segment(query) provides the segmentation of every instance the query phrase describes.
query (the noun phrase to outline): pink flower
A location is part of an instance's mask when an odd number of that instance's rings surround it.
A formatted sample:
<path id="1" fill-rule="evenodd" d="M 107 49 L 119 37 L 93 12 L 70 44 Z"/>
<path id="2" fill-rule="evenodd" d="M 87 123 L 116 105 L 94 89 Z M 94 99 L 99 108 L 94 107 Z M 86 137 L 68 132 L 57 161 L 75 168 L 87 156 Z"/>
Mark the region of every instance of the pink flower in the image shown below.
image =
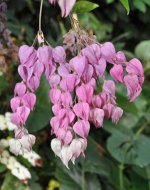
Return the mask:
<path id="1" fill-rule="evenodd" d="M 140 85 L 139 82 L 137 75 L 128 75 L 124 77 L 124 82 L 127 88 L 127 93 L 128 97 L 131 102 L 133 101 L 140 95 L 141 91 L 142 90 Z"/>
<path id="2" fill-rule="evenodd" d="M 96 128 L 102 127 L 103 123 L 104 115 L 104 111 L 102 109 L 96 108 L 91 110 L 90 111 L 90 120 L 92 121 Z"/>
<path id="3" fill-rule="evenodd" d="M 40 61 L 44 66 L 45 64 L 45 67 L 49 65 L 52 66 L 52 48 L 51 48 L 48 46 L 44 45 L 44 46 L 38 48 L 37 54 L 39 62 Z"/>
<path id="4" fill-rule="evenodd" d="M 85 68 L 84 72 L 82 76 L 82 79 L 84 82 L 85 83 L 89 82 L 92 78 L 94 71 L 93 66 L 89 64 L 87 64 L 87 66 Z"/>
<path id="5" fill-rule="evenodd" d="M 116 54 L 116 58 L 117 64 L 119 64 L 126 65 L 126 59 L 125 55 L 122 51 L 118 51 Z"/>
<path id="6" fill-rule="evenodd" d="M 58 74 L 62 77 L 67 77 L 68 74 L 70 74 L 69 65 L 67 62 L 66 64 L 60 65 L 58 68 Z"/>
<path id="7" fill-rule="evenodd" d="M 17 95 L 21 97 L 22 96 L 24 95 L 27 89 L 26 90 L 26 85 L 22 82 L 18 83 L 15 85 L 14 93 L 16 97 L 16 95 Z"/>
<path id="8" fill-rule="evenodd" d="M 135 59 L 131 59 L 128 63 L 126 67 L 126 71 L 130 74 L 134 74 L 138 76 L 140 84 L 142 85 L 144 81 L 144 71 L 143 67 L 141 63 L 138 59 L 134 58 Z"/>
<path id="9" fill-rule="evenodd" d="M 102 104 L 102 100 L 100 96 L 99 95 L 95 95 L 94 97 L 93 95 L 92 102 L 93 107 L 97 108 L 101 108 Z"/>
<path id="10" fill-rule="evenodd" d="M 73 126 L 73 129 L 75 133 L 83 138 L 87 138 L 90 130 L 90 125 L 88 121 L 84 120 L 79 120 L 81 121 L 77 121 Z"/>
<path id="11" fill-rule="evenodd" d="M 25 107 L 26 106 L 31 110 L 33 110 L 34 107 L 36 102 L 36 98 L 35 94 L 31 93 L 27 93 L 23 96 L 22 100 Z"/>
<path id="12" fill-rule="evenodd" d="M 79 100 L 84 102 L 91 103 L 92 98 L 93 96 L 94 90 L 92 86 L 88 84 L 84 85 L 83 85 L 77 88 L 76 90 L 76 94 Z"/>
<path id="13" fill-rule="evenodd" d="M 29 115 L 30 111 L 30 109 L 28 107 L 24 106 L 20 107 L 17 108 L 17 113 L 21 119 L 22 123 L 22 124 L 26 124 L 25 123 Z"/>
<path id="14" fill-rule="evenodd" d="M 101 48 L 102 57 L 105 59 L 106 59 L 107 62 L 112 63 L 114 62 L 115 54 L 115 50 L 114 46 L 111 42 L 107 42 L 103 44 Z"/>
<path id="15" fill-rule="evenodd" d="M 107 94 L 111 96 L 115 97 L 115 83 L 111 80 L 106 80 L 103 85 L 103 91 Z"/>
<path id="16" fill-rule="evenodd" d="M 75 117 L 75 115 L 71 110 L 67 109 L 64 108 L 64 109 L 59 110 L 58 115 L 58 119 L 60 122 L 60 126 L 63 127 L 68 127 L 73 121 Z"/>
<path id="17" fill-rule="evenodd" d="M 76 116 L 77 116 L 84 120 L 88 120 L 89 116 L 90 108 L 88 103 L 81 102 L 76 104 L 75 104 L 73 108 L 74 113 L 75 111 Z"/>
<path id="18" fill-rule="evenodd" d="M 106 60 L 102 58 L 97 62 L 99 63 L 94 65 L 95 71 L 98 77 L 103 78 L 104 76 L 104 75 L 106 68 Z"/>
<path id="19" fill-rule="evenodd" d="M 18 67 L 18 72 L 21 78 L 26 82 L 30 79 L 33 73 L 33 67 L 28 67 L 21 65 Z"/>
<path id="20" fill-rule="evenodd" d="M 62 46 L 58 46 L 52 50 L 53 58 L 56 63 L 58 63 L 62 64 L 66 62 L 66 54 L 64 48 Z"/>
<path id="21" fill-rule="evenodd" d="M 112 117 L 112 121 L 115 123 L 117 123 L 122 116 L 123 114 L 123 110 L 119 107 L 115 107 L 113 110 Z"/>
<path id="22" fill-rule="evenodd" d="M 33 46 L 30 46 L 32 47 L 26 45 L 22 45 L 19 49 L 19 57 L 21 64 L 29 67 L 33 66 L 34 64 L 37 60 L 37 53 Z"/>
<path id="23" fill-rule="evenodd" d="M 54 114 L 54 115 L 58 115 L 59 110 L 62 108 L 60 104 L 59 103 L 52 106 L 52 110 Z"/>
<path id="24" fill-rule="evenodd" d="M 57 0 L 59 5 L 61 9 L 61 13 L 62 17 L 67 17 L 71 11 L 76 1 L 77 0 L 70 0 L 72 1 L 68 0 L 70 1 L 66 0 Z"/>
<path id="25" fill-rule="evenodd" d="M 58 75 L 53 75 L 49 77 L 48 81 L 51 87 L 52 88 L 56 88 L 57 86 L 60 82 L 60 76 Z"/>
<path id="26" fill-rule="evenodd" d="M 52 103 L 55 104 L 59 103 L 61 99 L 61 91 L 58 89 L 51 89 L 49 93 L 49 96 Z"/>
<path id="27" fill-rule="evenodd" d="M 16 112 L 17 108 L 20 107 L 21 103 L 21 98 L 19 97 L 15 97 L 11 99 L 10 103 L 11 109 L 14 111 L 12 112 Z"/>
<path id="28" fill-rule="evenodd" d="M 44 71 L 44 66 L 39 60 L 34 64 L 33 68 L 33 72 L 35 76 L 36 75 L 39 79 L 40 78 Z"/>
<path id="29" fill-rule="evenodd" d="M 61 102 L 64 107 L 67 108 L 71 106 L 72 106 L 73 103 L 71 94 L 69 92 L 65 92 L 61 94 Z"/>
<path id="30" fill-rule="evenodd" d="M 117 82 L 121 82 L 122 84 L 123 80 L 123 67 L 120 65 L 116 65 L 116 64 L 111 68 L 110 73 L 111 75 Z"/>
<path id="31" fill-rule="evenodd" d="M 31 80 L 28 80 L 27 85 L 28 88 L 33 92 L 35 92 L 38 88 L 40 84 L 40 80 L 37 76 L 33 76 L 29 79 Z"/>
<path id="32" fill-rule="evenodd" d="M 73 72 L 74 72 L 80 76 L 78 77 L 82 76 L 82 75 L 85 70 L 86 65 L 87 63 L 86 62 L 86 58 L 83 56 L 78 56 L 74 57 L 74 58 L 70 60 L 69 64 Z"/>
<path id="33" fill-rule="evenodd" d="M 104 105 L 103 109 L 105 114 L 105 117 L 108 119 L 112 117 L 114 106 L 114 105 L 109 103 L 105 105 Z"/>
<path id="34" fill-rule="evenodd" d="M 62 79 L 60 83 L 60 87 L 65 91 L 73 92 L 73 91 L 75 87 L 79 82 L 80 81 L 76 75 L 72 74 L 68 74 L 65 78 Z"/>
<path id="35" fill-rule="evenodd" d="M 82 49 L 82 55 L 84 55 L 87 59 L 89 63 L 93 65 L 98 64 L 99 59 L 100 61 L 101 55 L 101 49 L 99 45 L 97 44 L 93 44 L 86 47 L 87 48 Z"/>

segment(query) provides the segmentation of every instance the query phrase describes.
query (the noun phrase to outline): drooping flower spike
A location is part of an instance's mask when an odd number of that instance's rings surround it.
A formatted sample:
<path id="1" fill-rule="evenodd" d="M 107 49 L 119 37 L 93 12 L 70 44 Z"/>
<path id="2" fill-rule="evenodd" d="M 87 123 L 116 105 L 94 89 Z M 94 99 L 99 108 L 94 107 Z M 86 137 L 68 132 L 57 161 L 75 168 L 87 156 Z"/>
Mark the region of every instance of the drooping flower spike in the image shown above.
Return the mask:
<path id="1" fill-rule="evenodd" d="M 144 81 L 144 71 L 141 62 L 135 58 L 128 61 L 122 51 L 116 52 L 114 45 L 110 42 L 106 42 L 102 44 L 97 43 L 93 36 L 89 36 L 87 32 L 82 30 L 79 36 L 77 31 L 72 29 L 64 38 L 65 45 L 52 48 L 40 43 L 41 47 L 37 49 L 31 46 L 24 45 L 20 47 L 19 54 L 20 64 L 18 68 L 18 72 L 23 81 L 16 84 L 14 91 L 14 96 L 10 103 L 13 112 L 12 117 L 12 122 L 18 126 L 17 130 L 15 130 L 15 138 L 17 139 L 12 141 L 11 151 L 18 155 L 20 151 L 23 152 L 30 151 L 35 142 L 35 138 L 33 135 L 29 134 L 25 127 L 26 122 L 31 111 L 34 111 L 36 100 L 36 92 L 40 84 L 40 79 L 43 74 L 46 78 L 50 85 L 49 98 L 52 104 L 52 111 L 54 115 L 50 120 L 51 134 L 57 136 L 51 142 L 51 147 L 54 152 L 62 161 L 67 168 L 70 160 L 75 164 L 75 159 L 84 154 L 87 146 L 87 139 L 90 132 L 91 123 L 97 128 L 102 127 L 105 119 L 111 119 L 116 125 L 123 114 L 123 109 L 118 106 L 116 95 L 116 86 L 119 82 L 127 88 L 127 94 L 129 101 L 134 101 L 140 94 L 142 90 L 142 85 Z M 50 0 L 50 3 L 54 3 L 58 2 L 62 10 L 62 15 L 67 16 L 75 2 L 76 1 L 68 1 L 72 4 L 68 4 L 65 0 Z M 108 64 L 111 68 L 109 72 L 111 77 L 108 81 L 106 73 Z M 99 79 L 102 81 L 101 92 L 96 93 L 96 89 L 101 84 L 98 84 Z"/>

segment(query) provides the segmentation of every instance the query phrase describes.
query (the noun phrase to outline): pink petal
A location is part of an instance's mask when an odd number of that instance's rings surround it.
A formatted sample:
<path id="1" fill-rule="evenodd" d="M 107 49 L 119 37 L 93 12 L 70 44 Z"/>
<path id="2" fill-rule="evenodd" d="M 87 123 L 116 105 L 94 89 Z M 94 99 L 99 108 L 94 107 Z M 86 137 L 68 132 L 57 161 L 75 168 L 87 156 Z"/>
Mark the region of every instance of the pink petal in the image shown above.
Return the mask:
<path id="1" fill-rule="evenodd" d="M 101 57 L 101 49 L 99 45 L 97 44 L 93 44 L 86 47 L 87 48 L 82 49 L 82 55 L 83 55 L 87 58 L 89 63 L 93 65 L 97 64 Z"/>
<path id="2" fill-rule="evenodd" d="M 52 50 L 53 58 L 56 63 L 62 63 L 60 64 L 67 62 L 65 61 L 66 59 L 66 53 L 63 47 L 62 46 L 58 46 Z"/>
<path id="3" fill-rule="evenodd" d="M 20 97 L 24 95 L 26 91 L 26 85 L 24 83 L 20 82 L 21 83 L 16 83 L 14 91 L 14 94 L 20 96 Z"/>
<path id="4" fill-rule="evenodd" d="M 51 89 L 49 93 L 49 96 L 52 103 L 55 104 L 59 103 L 61 99 L 61 91 L 58 89 Z"/>
<path id="5" fill-rule="evenodd" d="M 115 83 L 111 80 L 106 80 L 103 85 L 103 89 L 106 94 L 113 96 L 115 96 Z"/>
<path id="6" fill-rule="evenodd" d="M 36 98 L 35 94 L 31 93 L 26 93 L 23 97 L 23 102 L 25 106 L 26 106 L 31 110 L 33 110 L 34 107 L 36 102 Z"/>
<path id="7" fill-rule="evenodd" d="M 15 97 L 11 99 L 10 103 L 11 109 L 14 111 L 12 112 L 16 112 L 17 108 L 21 105 L 21 98 L 19 97 Z"/>
<path id="8" fill-rule="evenodd" d="M 123 67 L 120 65 L 115 65 L 111 68 L 110 73 L 111 75 L 117 82 L 121 82 L 122 84 L 123 80 Z"/>
<path id="9" fill-rule="evenodd" d="M 122 116 L 123 115 L 123 111 L 120 107 L 116 107 L 113 109 L 112 118 L 113 123 L 117 123 Z"/>
<path id="10" fill-rule="evenodd" d="M 104 76 L 104 75 L 106 68 L 106 60 L 102 58 L 97 62 L 99 63 L 94 65 L 94 66 L 96 73 L 98 77 L 103 78 Z"/>
<path id="11" fill-rule="evenodd" d="M 27 83 L 28 88 L 33 92 L 35 92 L 38 88 L 40 84 L 40 81 L 38 77 L 36 76 L 32 76 L 28 82 Z"/>
<path id="12" fill-rule="evenodd" d="M 87 63 L 86 62 L 86 58 L 83 56 L 77 56 L 73 58 L 72 58 L 69 63 L 72 70 L 74 72 L 80 76 L 82 76 L 83 73 L 85 69 L 85 67 Z"/>
<path id="13" fill-rule="evenodd" d="M 128 97 L 131 102 L 133 101 L 140 95 L 141 91 L 142 90 L 138 80 L 138 77 L 135 75 L 128 75 L 124 77 L 124 82 L 127 88 L 128 94 L 127 92 Z"/>
<path id="14" fill-rule="evenodd" d="M 77 116 L 84 120 L 88 120 L 89 116 L 90 108 L 88 103 L 81 102 L 76 104 L 75 104 L 73 108 L 74 113 L 75 111 L 76 116 Z"/>
<path id="15" fill-rule="evenodd" d="M 72 1 L 64 0 L 58 0 L 58 3 L 61 9 L 62 18 L 63 17 L 67 17 L 71 11 L 76 1 L 77 0 L 70 0 Z"/>
<path id="16" fill-rule="evenodd" d="M 107 42 L 103 44 L 101 48 L 102 56 L 105 60 L 106 59 L 107 62 L 112 63 L 114 62 L 115 54 L 115 49 L 114 45 L 110 42 Z"/>
<path id="17" fill-rule="evenodd" d="M 29 67 L 33 66 L 34 64 L 37 60 L 37 55 L 36 51 L 33 46 L 29 47 L 31 46 L 24 45 L 20 47 L 19 50 L 19 57 L 21 64 Z"/>
<path id="18" fill-rule="evenodd" d="M 92 121 L 95 126 L 95 127 L 100 128 L 98 127 L 102 127 L 103 123 L 104 115 L 104 111 L 102 109 L 96 108 L 94 110 L 93 108 L 90 112 L 90 121 Z"/>
<path id="19" fill-rule="evenodd" d="M 37 55 L 40 62 L 44 65 L 46 66 L 44 67 L 52 66 L 52 48 L 51 48 L 48 46 L 44 45 L 44 46 L 38 48 Z"/>
<path id="20" fill-rule="evenodd" d="M 77 121 L 73 126 L 73 129 L 75 133 L 83 138 L 87 138 L 88 134 L 89 134 L 90 126 L 89 122 L 84 120 L 79 120 L 81 121 Z"/>

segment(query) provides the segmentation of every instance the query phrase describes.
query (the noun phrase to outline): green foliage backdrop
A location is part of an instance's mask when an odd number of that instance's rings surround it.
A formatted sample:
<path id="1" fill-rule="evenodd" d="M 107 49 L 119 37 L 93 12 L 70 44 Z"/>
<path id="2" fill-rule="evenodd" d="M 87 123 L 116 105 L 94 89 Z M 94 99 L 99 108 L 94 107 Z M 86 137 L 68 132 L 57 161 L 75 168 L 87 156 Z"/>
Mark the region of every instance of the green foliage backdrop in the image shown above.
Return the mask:
<path id="1" fill-rule="evenodd" d="M 130 2 L 130 14 L 127 1 L 104 0 L 95 0 L 94 2 L 100 6 L 92 12 L 88 13 L 84 13 L 80 12 L 78 16 L 82 27 L 86 29 L 91 30 L 96 34 L 97 40 L 101 42 L 109 40 L 113 42 L 118 50 L 123 49 L 127 57 L 131 58 L 137 56 L 143 63 L 145 71 L 145 81 L 141 95 L 135 103 L 128 103 L 126 97 L 126 91 L 120 87 L 117 92 L 117 96 L 119 104 L 125 111 L 124 115 L 120 122 L 116 125 L 108 121 L 104 123 L 103 129 L 96 130 L 92 126 L 91 135 L 88 140 L 88 148 L 86 152 L 86 158 L 81 158 L 76 161 L 76 166 L 70 165 L 70 170 L 68 170 L 61 164 L 60 160 L 56 158 L 50 148 L 50 136 L 49 119 L 51 116 L 51 106 L 46 97 L 48 90 L 44 77 L 42 80 L 41 86 L 38 92 L 38 102 L 35 110 L 30 117 L 27 126 L 29 130 L 37 135 L 37 143 L 35 148 L 42 158 L 43 162 L 43 166 L 33 171 L 33 177 L 29 183 L 30 190 L 53 190 L 59 187 L 56 185 L 48 185 L 50 180 L 57 180 L 60 185 L 59 190 L 150 190 L 150 98 L 150 21 L 149 17 L 150 7 L 150 0 L 134 0 Z M 7 15 L 8 21 L 8 26 L 14 43 L 18 46 L 24 43 L 32 44 L 34 38 L 38 28 L 38 20 L 39 0 L 23 0 L 20 4 L 20 0 L 7 1 L 8 7 Z M 70 22 L 68 18 L 64 19 L 61 18 L 59 8 L 49 5 L 47 1 L 44 1 L 44 8 L 42 26 L 48 42 L 53 46 L 62 43 L 62 37 L 70 27 Z M 0 101 L 1 103 L 0 112 L 4 113 L 9 110 L 9 101 L 13 94 L 13 88 L 16 81 L 20 80 L 17 74 L 17 61 L 10 58 L 8 66 L 10 77 L 8 78 L 6 73 L 0 77 Z M 14 177 L 0 165 L 0 182 L 2 190 L 18 190 L 27 189 L 25 185 L 18 181 L 14 182 Z M 92 10 L 91 6 L 86 5 L 86 9 Z M 78 7 L 73 8 L 78 12 Z M 121 4 L 124 4 L 125 10 Z"/>

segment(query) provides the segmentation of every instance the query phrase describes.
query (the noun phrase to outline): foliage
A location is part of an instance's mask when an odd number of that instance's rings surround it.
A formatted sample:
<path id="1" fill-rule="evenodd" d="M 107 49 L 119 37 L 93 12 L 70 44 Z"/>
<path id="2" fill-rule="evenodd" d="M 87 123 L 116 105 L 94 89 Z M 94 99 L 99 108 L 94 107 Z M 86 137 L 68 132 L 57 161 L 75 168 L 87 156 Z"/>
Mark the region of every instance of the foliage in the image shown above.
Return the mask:
<path id="1" fill-rule="evenodd" d="M 67 170 L 54 155 L 50 150 L 50 138 L 49 119 L 51 116 L 51 106 L 44 93 L 48 86 L 42 78 L 42 84 L 38 92 L 38 102 L 33 114 L 30 117 L 27 126 L 29 130 L 37 135 L 38 141 L 35 147 L 42 157 L 43 161 L 43 167 L 34 172 L 33 178 L 30 184 L 30 190 L 34 189 L 45 190 L 48 186 L 50 180 L 58 180 L 60 184 L 60 190 L 123 190 L 146 190 L 150 189 L 150 142 L 149 138 L 150 134 L 150 87 L 149 89 L 150 71 L 150 38 L 149 34 L 150 28 L 150 22 L 149 17 L 150 5 L 149 0 L 136 0 L 130 1 L 124 0 L 118 1 L 110 0 L 104 1 L 99 0 L 88 2 L 86 7 L 82 5 L 85 1 L 80 1 L 75 5 L 74 10 L 78 12 L 80 11 L 79 18 L 82 27 L 90 31 L 91 29 L 96 34 L 98 41 L 111 40 L 118 49 L 123 48 L 128 58 L 136 56 L 142 60 L 145 68 L 145 82 L 142 95 L 135 103 L 127 104 L 125 96 L 126 91 L 124 89 L 118 90 L 117 95 L 119 104 L 125 111 L 124 115 L 120 122 L 116 125 L 106 121 L 102 129 L 97 130 L 92 126 L 92 134 L 88 142 L 88 148 L 86 152 L 86 159 L 82 158 L 76 162 L 76 166 L 70 165 L 70 170 Z M 14 42 L 18 46 L 25 42 L 31 45 L 37 30 L 38 21 L 37 17 L 39 8 L 39 1 L 33 1 L 29 0 L 20 2 L 20 0 L 9 1 L 7 14 L 8 22 L 8 27 Z M 60 18 L 59 8 L 50 5 L 44 0 L 43 24 L 42 25 L 48 42 L 53 46 L 62 43 L 62 35 L 71 28 L 69 18 L 65 19 Z M 0 76 L 0 97 L 2 106 L 0 112 L 4 113 L 9 110 L 9 100 L 13 93 L 13 81 L 19 81 L 16 69 L 16 62 L 12 61 L 8 68 L 12 80 L 6 78 L 6 74 Z M 0 178 L 1 190 L 12 189 L 20 190 L 24 189 L 24 185 L 11 182 L 16 180 L 8 173 L 4 176 Z M 4 166 L 0 166 L 0 174 L 5 170 Z M 94 12 L 87 13 L 95 8 Z M 52 189 L 49 185 L 50 190 Z"/>

